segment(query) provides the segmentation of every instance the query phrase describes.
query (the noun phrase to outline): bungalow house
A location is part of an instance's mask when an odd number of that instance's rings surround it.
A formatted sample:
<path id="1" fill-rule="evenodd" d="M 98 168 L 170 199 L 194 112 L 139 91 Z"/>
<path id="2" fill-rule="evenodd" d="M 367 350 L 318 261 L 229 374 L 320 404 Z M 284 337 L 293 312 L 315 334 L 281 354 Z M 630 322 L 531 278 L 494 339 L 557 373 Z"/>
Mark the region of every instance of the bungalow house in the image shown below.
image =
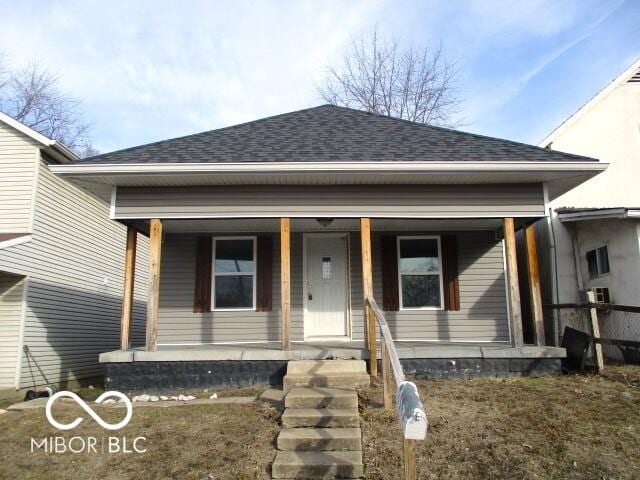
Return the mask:
<path id="1" fill-rule="evenodd" d="M 607 171 L 550 201 L 548 217 L 537 225 L 540 247 L 549 252 L 541 266 L 541 275 L 547 280 L 544 295 L 549 303 L 574 303 L 580 300 L 580 291 L 593 289 L 601 302 L 637 306 L 640 295 L 640 191 L 637 187 L 640 181 L 640 138 L 638 130 L 640 123 L 640 59 L 638 59 L 601 91 L 550 133 L 538 145 L 547 149 L 597 157 L 610 165 Z M 640 330 L 632 318 L 610 319 L 603 311 L 600 334 L 605 338 L 640 341 Z M 607 355 L 620 357 L 618 348 L 605 346 Z M 566 318 L 558 318 L 561 326 L 568 323 Z"/>
<path id="2" fill-rule="evenodd" d="M 111 218 L 149 236 L 150 275 L 145 347 L 136 349 L 123 342 L 122 349 L 99 356 L 107 368 L 107 386 L 124 390 L 242 384 L 280 380 L 287 360 L 305 358 L 376 358 L 375 328 L 370 330 L 365 299 L 374 300 L 383 310 L 406 370 L 424 376 L 503 375 L 558 372 L 565 350 L 544 345 L 535 242 L 530 225 L 547 214 L 547 202 L 607 168 L 594 159 L 334 106 L 324 105 L 229 127 L 113 152 L 69 164 L 51 165 L 52 172 L 96 190 L 111 189 Z M 520 293 L 516 263 L 515 230 L 528 231 L 527 265 L 535 308 L 536 345 L 523 345 Z"/>
<path id="3" fill-rule="evenodd" d="M 109 204 L 50 172 L 49 166 L 69 164 L 78 160 L 77 156 L 63 145 L 40 134 L 0 112 L 0 390 L 15 396 L 15 389 L 32 388 L 48 384 L 58 384 L 103 375 L 103 368 L 98 361 L 99 353 L 120 346 L 121 297 L 123 286 L 122 252 L 127 240 L 126 227 L 108 220 Z M 140 269 L 132 314 L 135 318 L 131 334 L 136 344 L 144 343 L 144 318 L 146 302 L 146 251 L 142 250 L 137 260 Z M 138 240 L 145 246 L 146 237 Z"/>

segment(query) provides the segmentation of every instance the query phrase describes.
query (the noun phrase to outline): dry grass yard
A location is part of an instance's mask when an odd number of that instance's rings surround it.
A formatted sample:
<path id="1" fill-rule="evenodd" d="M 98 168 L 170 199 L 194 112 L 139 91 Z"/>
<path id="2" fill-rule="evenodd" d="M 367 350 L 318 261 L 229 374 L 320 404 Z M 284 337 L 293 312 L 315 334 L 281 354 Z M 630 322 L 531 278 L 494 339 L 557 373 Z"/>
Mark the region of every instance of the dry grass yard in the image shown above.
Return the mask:
<path id="1" fill-rule="evenodd" d="M 128 426 L 114 433 L 104 430 L 85 414 L 83 423 L 70 432 L 57 432 L 47 421 L 43 410 L 6 413 L 0 416 L 0 479 L 81 479 L 85 480 L 128 479 L 216 479 L 270 479 L 269 468 L 274 456 L 274 440 L 278 431 L 278 411 L 262 403 L 257 402 L 247 405 L 208 405 L 162 408 L 146 407 L 136 409 Z M 30 437 L 40 438 L 60 434 L 68 439 L 74 436 L 94 436 L 99 438 L 111 435 L 132 439 L 139 436 L 146 437 L 147 453 L 50 454 L 40 451 L 30 453 Z M 104 407 L 96 409 L 105 420 L 115 423 L 122 419 L 124 409 Z M 69 422 L 82 413 L 81 409 L 64 407 L 64 411 L 58 410 L 54 417 L 60 421 Z"/>
<path id="2" fill-rule="evenodd" d="M 623 367 L 612 370 L 607 378 L 592 376 L 566 376 L 562 377 L 431 381 L 417 382 L 429 416 L 430 428 L 427 440 L 418 444 L 416 451 L 419 479 L 640 479 L 640 367 Z M 401 478 L 401 449 L 400 432 L 395 416 L 380 409 L 382 392 L 380 386 L 361 392 L 361 402 L 365 469 L 368 480 Z"/>
<path id="3" fill-rule="evenodd" d="M 467 381 L 418 381 L 431 421 L 429 439 L 419 444 L 417 451 L 419 479 L 537 478 L 613 479 L 640 478 L 640 367 L 628 367 L 611 371 L 608 377 L 582 376 L 498 380 L 486 379 Z M 278 427 L 279 411 L 260 402 L 247 405 L 215 405 L 162 408 L 147 407 L 135 409 L 131 423 L 114 435 L 127 437 L 146 436 L 148 451 L 143 454 L 51 454 L 30 452 L 30 437 L 40 438 L 53 435 L 102 437 L 109 434 L 86 415 L 86 420 L 71 432 L 58 432 L 49 425 L 43 411 L 10 412 L 0 417 L 0 478 L 5 479 L 268 479 Z M 366 479 L 401 479 L 401 444 L 395 415 L 381 410 L 381 387 L 377 384 L 361 393 L 361 403 Z M 103 407 L 97 411 L 114 423 L 122 417 L 122 410 Z M 74 407 L 58 412 L 55 418 L 71 420 L 81 411 Z"/>

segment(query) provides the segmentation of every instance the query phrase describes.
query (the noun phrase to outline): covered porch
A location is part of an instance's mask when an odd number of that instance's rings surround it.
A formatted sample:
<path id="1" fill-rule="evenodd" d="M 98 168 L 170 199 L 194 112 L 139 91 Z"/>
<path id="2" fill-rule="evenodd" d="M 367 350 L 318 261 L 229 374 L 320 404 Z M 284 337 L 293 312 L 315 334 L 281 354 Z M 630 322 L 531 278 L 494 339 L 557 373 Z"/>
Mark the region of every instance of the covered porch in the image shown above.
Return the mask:
<path id="1" fill-rule="evenodd" d="M 102 363 L 146 362 L 283 360 L 323 358 L 346 358 L 371 359 L 370 368 L 374 373 L 379 355 L 378 333 L 364 300 L 373 298 L 382 306 L 402 359 L 443 359 L 448 362 L 458 359 L 510 359 L 562 358 L 563 350 L 545 347 L 536 249 L 531 224 L 535 218 L 402 219 L 398 218 L 284 218 L 184 219 L 149 219 L 150 252 L 149 292 L 146 345 L 132 348 L 130 303 L 133 295 L 135 236 L 132 232 L 127 249 L 121 339 L 121 350 L 100 355 Z M 526 238 L 526 272 L 529 282 L 536 346 L 524 346 L 516 254 L 515 231 L 522 228 Z M 224 286 L 230 277 L 239 285 L 249 279 L 243 294 Z M 415 277 L 425 280 L 418 289 L 432 292 L 426 296 L 415 292 Z M 329 283 L 339 277 L 342 281 L 323 292 L 319 284 Z M 145 223 L 137 220 L 129 224 L 130 233 Z M 328 297 L 315 312 L 313 302 L 323 296 Z M 244 254 L 237 249 L 244 242 L 249 247 Z M 418 266 L 430 261 L 430 268 Z"/>
<path id="2" fill-rule="evenodd" d="M 162 384 L 165 378 L 199 378 L 205 385 L 210 371 L 235 379 L 237 371 L 256 382 L 253 372 L 265 368 L 277 376 L 278 360 L 243 360 L 242 356 L 316 354 L 312 343 L 330 342 L 369 359 L 370 374 L 376 375 L 380 324 L 386 343 L 408 343 L 406 362 L 414 362 L 415 372 L 469 371 L 479 363 L 484 373 L 500 362 L 505 372 L 531 370 L 529 360 L 558 362 L 562 352 L 551 358 L 525 359 L 521 295 L 529 297 L 526 311 L 531 310 L 531 344 L 544 347 L 544 328 L 533 221 L 546 217 L 548 202 L 607 168 L 593 159 L 327 105 L 102 155 L 52 170 L 77 181 L 111 203 L 110 218 L 129 226 L 120 349 L 131 361 L 106 363 L 108 378 L 141 375 Z M 144 351 L 130 352 L 136 229 L 149 234 L 148 308 Z M 210 356 L 222 351 L 241 360 L 178 361 L 178 352 Z M 516 230 L 524 229 L 523 261 L 518 269 Z M 497 363 L 486 357 L 500 351 L 511 357 Z M 165 361 L 141 361 L 145 356 L 175 355 Z M 430 347 L 452 348 L 432 350 L 439 358 L 426 358 Z"/>

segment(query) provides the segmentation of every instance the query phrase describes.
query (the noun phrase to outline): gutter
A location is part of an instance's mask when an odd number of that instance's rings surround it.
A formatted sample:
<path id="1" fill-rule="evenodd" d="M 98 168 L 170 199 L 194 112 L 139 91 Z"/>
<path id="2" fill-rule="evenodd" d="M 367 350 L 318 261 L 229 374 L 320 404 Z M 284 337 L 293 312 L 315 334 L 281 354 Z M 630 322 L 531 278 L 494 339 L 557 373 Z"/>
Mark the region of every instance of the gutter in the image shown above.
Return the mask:
<path id="1" fill-rule="evenodd" d="M 80 159 L 75 153 L 63 144 L 55 141 L 44 150 L 50 155 L 62 164 L 67 164 L 73 161 L 76 161 Z"/>
<path id="2" fill-rule="evenodd" d="M 580 174 L 605 171 L 609 163 L 595 162 L 478 162 L 404 162 L 393 162 L 272 162 L 250 163 L 193 163 L 95 164 L 78 162 L 71 164 L 49 166 L 52 172 L 63 176 L 126 175 L 157 175 L 170 174 L 175 175 L 206 174 L 219 174 L 292 173 L 394 173 L 403 174 L 426 173 L 497 173 L 556 172 Z"/>
<path id="3" fill-rule="evenodd" d="M 622 207 L 617 208 L 609 208 L 594 210 L 589 210 L 573 212 L 562 212 L 558 213 L 559 220 L 564 223 L 591 220 L 614 219 L 636 218 L 640 218 L 640 209 L 630 209 Z"/>

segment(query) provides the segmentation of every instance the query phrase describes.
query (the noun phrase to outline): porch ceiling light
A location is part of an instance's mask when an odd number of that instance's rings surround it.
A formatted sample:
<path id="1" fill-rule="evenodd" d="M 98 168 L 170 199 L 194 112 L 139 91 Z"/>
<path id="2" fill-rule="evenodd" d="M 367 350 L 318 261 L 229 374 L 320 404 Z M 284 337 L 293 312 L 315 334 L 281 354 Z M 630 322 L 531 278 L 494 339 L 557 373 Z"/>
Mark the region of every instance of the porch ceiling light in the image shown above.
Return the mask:
<path id="1" fill-rule="evenodd" d="M 318 218 L 317 221 L 322 227 L 327 227 L 335 220 L 332 218 Z"/>

